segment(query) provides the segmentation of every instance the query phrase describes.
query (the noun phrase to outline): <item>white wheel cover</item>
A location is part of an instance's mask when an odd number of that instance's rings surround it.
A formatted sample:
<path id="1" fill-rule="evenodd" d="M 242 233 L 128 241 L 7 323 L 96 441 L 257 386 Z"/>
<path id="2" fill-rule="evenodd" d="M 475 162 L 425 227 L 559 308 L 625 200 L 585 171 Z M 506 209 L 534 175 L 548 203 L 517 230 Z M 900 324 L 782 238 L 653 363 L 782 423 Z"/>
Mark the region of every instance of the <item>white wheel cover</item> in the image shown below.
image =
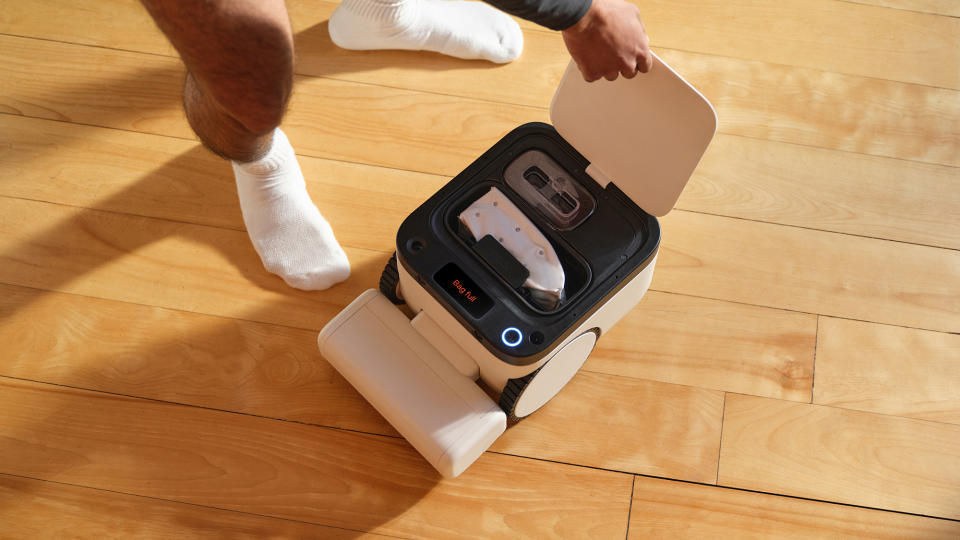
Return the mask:
<path id="1" fill-rule="evenodd" d="M 514 415 L 520 419 L 536 411 L 552 398 L 568 383 L 583 364 L 595 345 L 597 338 L 595 332 L 587 332 L 577 337 L 568 343 L 549 360 L 544 365 L 529 384 L 522 392 L 514 409 Z"/>

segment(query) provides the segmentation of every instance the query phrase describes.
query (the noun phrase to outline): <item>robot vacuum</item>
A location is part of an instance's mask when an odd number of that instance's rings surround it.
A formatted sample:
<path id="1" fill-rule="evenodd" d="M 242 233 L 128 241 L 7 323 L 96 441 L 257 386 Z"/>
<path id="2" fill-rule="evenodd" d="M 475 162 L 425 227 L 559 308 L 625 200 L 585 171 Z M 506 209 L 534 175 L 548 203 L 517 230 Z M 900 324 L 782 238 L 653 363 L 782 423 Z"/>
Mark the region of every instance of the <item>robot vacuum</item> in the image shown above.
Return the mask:
<path id="1" fill-rule="evenodd" d="M 598 339 L 638 303 L 650 285 L 661 236 L 658 218 L 671 210 L 715 133 L 717 120 L 709 101 L 657 57 L 651 71 L 631 79 L 586 83 L 571 61 L 551 102 L 551 124 L 528 123 L 513 130 L 409 215 L 397 231 L 396 252 L 383 271 L 379 288 L 364 292 L 324 327 L 317 340 L 323 355 L 443 476 L 457 477 L 505 431 L 508 422 L 531 415 L 555 396 L 583 365 Z"/>

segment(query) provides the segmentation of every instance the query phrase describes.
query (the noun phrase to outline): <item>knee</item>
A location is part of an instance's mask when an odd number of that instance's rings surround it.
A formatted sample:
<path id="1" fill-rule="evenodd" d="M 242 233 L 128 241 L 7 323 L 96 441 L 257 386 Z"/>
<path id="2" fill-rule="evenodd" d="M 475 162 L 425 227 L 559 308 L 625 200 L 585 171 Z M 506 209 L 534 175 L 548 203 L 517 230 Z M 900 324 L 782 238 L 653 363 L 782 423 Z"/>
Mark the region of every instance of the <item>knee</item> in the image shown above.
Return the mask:
<path id="1" fill-rule="evenodd" d="M 257 47 L 243 47 L 244 51 L 225 59 L 223 63 L 208 70 L 206 80 L 202 80 L 194 73 L 203 89 L 223 111 L 232 117 L 251 133 L 260 134 L 268 132 L 280 124 L 289 101 L 293 85 L 293 48 L 291 35 L 281 27 L 270 27 L 261 24 L 256 33 Z"/>
<path id="2" fill-rule="evenodd" d="M 208 105 L 231 117 L 245 129 L 255 134 L 266 133 L 280 123 L 290 96 L 293 83 L 293 37 L 283 0 L 212 0 L 206 3 L 183 0 L 141 0 L 180 54 L 196 85 L 197 95 Z"/>
<path id="3" fill-rule="evenodd" d="M 251 133 L 259 135 L 271 131 L 279 125 L 285 113 L 292 89 L 292 67 L 288 69 L 281 69 L 276 65 L 268 70 L 257 73 L 239 73 L 232 76 L 232 80 L 217 84 L 213 84 L 207 89 L 217 106 Z"/>

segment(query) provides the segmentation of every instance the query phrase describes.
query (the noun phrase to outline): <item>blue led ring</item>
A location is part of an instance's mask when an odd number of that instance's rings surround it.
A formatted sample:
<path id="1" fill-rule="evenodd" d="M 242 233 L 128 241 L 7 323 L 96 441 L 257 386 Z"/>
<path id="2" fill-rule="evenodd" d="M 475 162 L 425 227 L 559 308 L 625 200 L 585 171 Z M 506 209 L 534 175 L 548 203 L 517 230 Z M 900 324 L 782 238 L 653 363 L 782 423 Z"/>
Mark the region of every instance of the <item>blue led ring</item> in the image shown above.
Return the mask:
<path id="1" fill-rule="evenodd" d="M 523 334 L 518 328 L 514 327 L 509 327 L 504 329 L 501 335 L 501 339 L 504 345 L 510 347 L 514 347 L 518 345 L 522 342 L 523 338 Z M 507 336 L 508 332 L 515 332 L 517 336 L 515 340 L 509 340 Z"/>

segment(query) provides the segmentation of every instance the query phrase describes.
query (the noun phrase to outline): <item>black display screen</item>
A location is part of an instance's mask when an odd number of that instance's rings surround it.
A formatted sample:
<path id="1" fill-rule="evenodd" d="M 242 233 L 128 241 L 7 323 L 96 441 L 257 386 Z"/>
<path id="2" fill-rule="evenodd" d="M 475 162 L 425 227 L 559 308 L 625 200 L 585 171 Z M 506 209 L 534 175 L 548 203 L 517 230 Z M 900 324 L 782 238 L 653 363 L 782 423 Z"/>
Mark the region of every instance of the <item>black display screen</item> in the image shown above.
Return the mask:
<path id="1" fill-rule="evenodd" d="M 440 287 L 475 318 L 479 318 L 493 307 L 493 300 L 483 291 L 454 263 L 448 263 L 434 275 L 434 279 Z"/>

